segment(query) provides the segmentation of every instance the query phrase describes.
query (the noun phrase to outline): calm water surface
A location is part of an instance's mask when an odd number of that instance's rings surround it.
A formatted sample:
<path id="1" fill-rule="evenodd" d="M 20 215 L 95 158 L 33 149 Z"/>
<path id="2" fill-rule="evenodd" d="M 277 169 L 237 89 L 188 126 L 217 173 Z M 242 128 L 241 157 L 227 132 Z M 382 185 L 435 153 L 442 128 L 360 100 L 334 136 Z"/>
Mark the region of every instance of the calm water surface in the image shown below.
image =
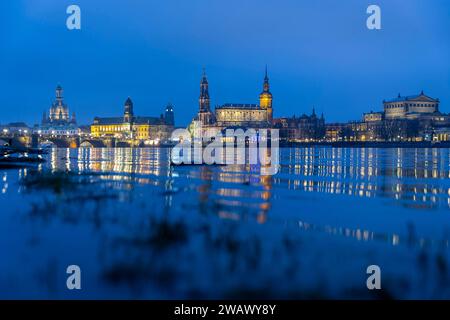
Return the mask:
<path id="1" fill-rule="evenodd" d="M 36 169 L 0 170 L 0 241 L 2 256 L 0 263 L 0 298 L 235 298 L 248 297 L 293 298 L 377 298 L 381 297 L 408 298 L 450 298 L 449 246 L 450 232 L 450 154 L 448 149 L 363 149 L 318 147 L 283 149 L 280 154 L 281 168 L 276 176 L 260 176 L 260 166 L 169 166 L 169 149 L 54 149 L 45 157 L 48 161 Z M 381 266 L 383 294 L 370 292 L 366 288 L 366 267 L 372 264 Z M 72 264 L 80 265 L 82 272 L 82 291 L 67 291 L 65 267 Z"/>

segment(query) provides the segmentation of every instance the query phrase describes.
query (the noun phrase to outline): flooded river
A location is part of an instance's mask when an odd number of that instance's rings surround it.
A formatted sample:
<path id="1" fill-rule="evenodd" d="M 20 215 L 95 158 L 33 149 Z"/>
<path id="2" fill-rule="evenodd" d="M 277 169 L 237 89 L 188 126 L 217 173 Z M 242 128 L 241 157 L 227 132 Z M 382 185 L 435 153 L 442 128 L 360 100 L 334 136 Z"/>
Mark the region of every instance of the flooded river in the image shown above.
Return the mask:
<path id="1" fill-rule="evenodd" d="M 169 149 L 159 148 L 127 149 L 53 149 L 45 157 L 47 161 L 35 168 L 0 170 L 0 298 L 137 298 L 141 299 L 212 298 L 450 298 L 450 153 L 448 149 L 346 148 L 309 147 L 280 149 L 280 170 L 275 176 L 261 176 L 257 165 L 211 166 L 170 166 Z M 382 291 L 368 291 L 366 267 L 377 264 L 381 270 Z M 81 270 L 82 290 L 68 290 L 66 267 L 77 264 Z"/>

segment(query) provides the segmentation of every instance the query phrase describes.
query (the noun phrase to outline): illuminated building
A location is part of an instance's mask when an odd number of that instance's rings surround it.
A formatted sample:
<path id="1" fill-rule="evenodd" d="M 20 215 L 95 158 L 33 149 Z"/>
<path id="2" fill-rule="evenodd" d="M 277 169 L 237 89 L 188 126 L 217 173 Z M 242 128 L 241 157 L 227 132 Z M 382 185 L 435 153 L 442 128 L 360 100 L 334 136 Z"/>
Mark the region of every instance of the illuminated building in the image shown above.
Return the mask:
<path id="1" fill-rule="evenodd" d="M 215 110 L 216 125 L 223 128 L 228 127 L 262 128 L 271 127 L 273 118 L 272 97 L 270 90 L 269 80 L 266 67 L 265 77 L 264 79 L 263 90 L 259 97 L 259 105 L 255 104 L 226 104 L 216 107 Z"/>
<path id="2" fill-rule="evenodd" d="M 439 99 L 435 99 L 428 96 L 422 91 L 419 95 L 407 96 L 402 96 L 399 94 L 397 98 L 383 101 L 384 107 L 384 114 L 386 119 L 406 119 L 411 120 L 439 114 Z"/>
<path id="3" fill-rule="evenodd" d="M 203 74 L 200 86 L 199 106 L 199 110 L 196 121 L 197 120 L 204 126 L 208 126 L 214 124 L 215 120 L 214 115 L 211 111 L 210 107 L 209 84 L 206 75 L 205 70 L 203 70 Z"/>
<path id="4" fill-rule="evenodd" d="M 195 132 L 198 128 L 203 128 L 212 127 L 222 129 L 229 127 L 258 128 L 267 128 L 271 127 L 273 114 L 272 99 L 272 95 L 270 91 L 269 79 L 267 73 L 266 67 L 263 90 L 260 96 L 260 104 L 236 104 L 230 103 L 216 106 L 214 114 L 211 110 L 209 91 L 209 84 L 204 71 L 200 85 L 199 110 L 197 115 L 194 119 L 190 126 L 191 130 Z"/>
<path id="5" fill-rule="evenodd" d="M 425 95 L 423 91 L 419 95 L 403 96 L 399 94 L 397 98 L 383 101 L 384 110 L 381 112 L 374 112 L 364 113 L 362 121 L 355 121 L 340 125 L 340 130 L 333 130 L 332 125 L 327 132 L 327 139 L 333 141 L 410 141 L 447 141 L 448 137 L 446 134 L 450 125 L 450 115 L 439 112 L 439 100 Z"/>
<path id="6" fill-rule="evenodd" d="M 173 107 L 170 103 L 165 110 L 165 114 L 158 117 L 139 117 L 134 115 L 134 108 L 132 100 L 129 98 L 125 101 L 123 117 L 110 117 L 106 118 L 102 117 L 98 117 L 94 118 L 94 122 L 91 126 L 91 136 L 97 138 L 115 138 L 124 140 L 128 140 L 134 144 L 156 144 L 169 138 L 174 126 L 174 114 Z"/>
<path id="7" fill-rule="evenodd" d="M 39 135 L 48 136 L 73 136 L 79 134 L 79 130 L 76 121 L 74 112 L 70 118 L 69 113 L 69 107 L 65 104 L 63 96 L 63 89 L 59 84 L 56 89 L 56 97 L 54 102 L 53 102 L 48 114 L 44 112 L 42 120 L 41 126 L 35 127 L 33 131 Z"/>
<path id="8" fill-rule="evenodd" d="M 31 133 L 31 129 L 28 126 L 28 125 L 22 122 L 17 122 L 13 123 L 10 123 L 6 125 L 0 125 L 0 135 L 14 136 L 21 135 L 29 135 L 27 134 Z"/>
<path id="9" fill-rule="evenodd" d="M 347 124 L 343 123 L 327 123 L 325 126 L 325 140 L 333 142 L 342 140 L 343 136 L 343 134 L 346 130 Z"/>
<path id="10" fill-rule="evenodd" d="M 266 66 L 264 82 L 263 88 L 263 92 L 260 95 L 260 107 L 261 109 L 266 111 L 267 113 L 266 117 L 268 122 L 271 123 L 273 119 L 273 111 L 272 104 L 273 98 L 271 93 L 270 92 L 270 88 L 268 75 L 267 70 L 267 66 Z"/>
<path id="11" fill-rule="evenodd" d="M 44 121 L 51 123 L 56 123 L 63 122 L 61 123 L 75 122 L 75 119 L 73 115 L 72 119 L 69 119 L 69 111 L 68 106 L 64 103 L 63 96 L 63 90 L 62 88 L 59 84 L 56 89 L 56 99 L 51 108 L 49 113 L 48 118 L 44 117 Z"/>
<path id="12" fill-rule="evenodd" d="M 382 121 L 384 118 L 384 113 L 382 112 L 375 112 L 371 111 L 368 113 L 364 113 L 363 116 L 363 121 L 367 123 L 368 122 L 375 122 Z"/>
<path id="13" fill-rule="evenodd" d="M 439 128 L 433 131 L 432 134 L 432 138 L 430 138 L 434 141 L 450 141 L 450 128 L 446 127 L 447 128 Z"/>
<path id="14" fill-rule="evenodd" d="M 319 118 L 315 113 L 315 109 L 313 108 L 312 114 L 308 116 L 309 115 L 304 114 L 299 117 L 294 116 L 289 118 L 277 118 L 273 120 L 274 128 L 280 129 L 279 133 L 280 139 L 287 141 L 298 141 L 302 142 L 307 141 L 316 141 L 324 139 L 325 135 L 325 121 L 323 113 Z"/>

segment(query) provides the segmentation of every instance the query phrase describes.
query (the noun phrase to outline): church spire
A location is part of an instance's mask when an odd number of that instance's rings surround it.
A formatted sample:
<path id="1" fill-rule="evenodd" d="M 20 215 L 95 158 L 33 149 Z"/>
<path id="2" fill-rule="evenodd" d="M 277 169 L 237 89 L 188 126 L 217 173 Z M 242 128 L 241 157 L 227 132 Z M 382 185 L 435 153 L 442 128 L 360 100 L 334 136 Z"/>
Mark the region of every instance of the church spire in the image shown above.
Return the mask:
<path id="1" fill-rule="evenodd" d="M 133 107 L 133 103 L 130 97 L 129 96 L 125 102 L 124 109 L 124 122 L 130 123 L 133 121 L 134 115 Z"/>
<path id="2" fill-rule="evenodd" d="M 63 98 L 63 89 L 59 83 L 56 88 L 56 99 L 58 100 L 62 100 Z"/>
<path id="3" fill-rule="evenodd" d="M 264 79 L 263 92 L 267 92 L 268 94 L 270 87 L 269 83 L 268 70 L 267 66 L 266 64 L 265 71 L 265 75 Z"/>
<path id="4" fill-rule="evenodd" d="M 267 66 L 266 64 L 265 71 L 265 75 L 264 79 L 263 90 L 259 97 L 260 103 L 260 108 L 264 110 L 267 110 L 267 121 L 271 123 L 273 119 L 272 100 L 272 95 L 270 92 L 269 78 L 268 75 Z"/>
<path id="5" fill-rule="evenodd" d="M 203 68 L 202 80 L 201 81 L 200 86 L 199 107 L 200 112 L 209 112 L 210 110 L 210 104 L 209 89 L 209 85 L 206 74 L 205 68 Z"/>

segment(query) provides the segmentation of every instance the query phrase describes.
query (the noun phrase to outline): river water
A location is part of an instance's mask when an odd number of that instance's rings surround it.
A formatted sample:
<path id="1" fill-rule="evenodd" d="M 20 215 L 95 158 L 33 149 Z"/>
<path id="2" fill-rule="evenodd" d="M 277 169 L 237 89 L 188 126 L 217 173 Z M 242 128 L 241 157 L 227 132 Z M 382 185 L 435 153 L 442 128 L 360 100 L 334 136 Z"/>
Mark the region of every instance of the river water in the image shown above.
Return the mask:
<path id="1" fill-rule="evenodd" d="M 71 299 L 112 298 L 303 298 L 450 298 L 450 154 L 448 149 L 347 148 L 308 147 L 280 149 L 280 170 L 275 176 L 261 176 L 259 165 L 209 166 L 170 166 L 169 149 L 52 149 L 43 164 L 36 168 L 0 170 L 0 298 L 67 298 Z M 81 270 L 81 290 L 68 290 L 66 267 L 77 264 Z M 382 290 L 367 290 L 368 265 L 380 266 Z"/>

